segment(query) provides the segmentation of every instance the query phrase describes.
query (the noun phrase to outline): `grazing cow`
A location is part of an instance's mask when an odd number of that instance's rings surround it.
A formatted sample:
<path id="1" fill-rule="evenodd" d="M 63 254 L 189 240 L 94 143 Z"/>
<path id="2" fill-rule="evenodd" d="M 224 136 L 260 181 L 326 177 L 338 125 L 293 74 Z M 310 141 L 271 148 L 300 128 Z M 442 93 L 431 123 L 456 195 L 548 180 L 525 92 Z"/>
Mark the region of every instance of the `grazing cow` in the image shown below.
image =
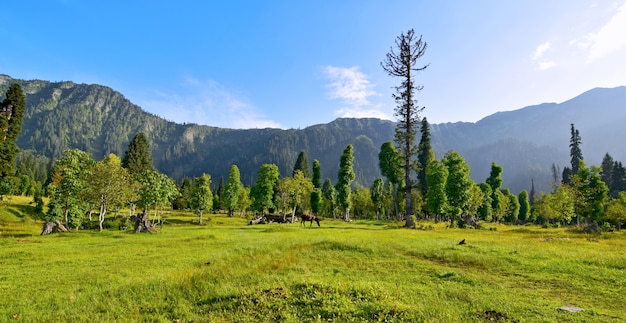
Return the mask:
<path id="1" fill-rule="evenodd" d="M 320 223 L 319 220 L 317 216 L 312 214 L 303 214 L 302 216 L 301 225 L 305 225 L 306 220 L 307 221 L 310 221 L 310 226 L 312 226 L 312 222 L 315 221 L 320 227 Z"/>

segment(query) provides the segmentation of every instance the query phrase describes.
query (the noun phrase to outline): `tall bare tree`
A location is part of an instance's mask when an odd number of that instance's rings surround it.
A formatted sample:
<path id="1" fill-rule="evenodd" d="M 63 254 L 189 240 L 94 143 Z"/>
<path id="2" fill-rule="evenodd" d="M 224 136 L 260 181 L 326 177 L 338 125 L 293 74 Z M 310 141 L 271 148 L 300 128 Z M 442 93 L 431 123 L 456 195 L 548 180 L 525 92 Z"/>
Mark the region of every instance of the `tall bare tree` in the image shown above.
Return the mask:
<path id="1" fill-rule="evenodd" d="M 398 123 L 395 130 L 395 140 L 403 160 L 405 183 L 405 191 L 406 211 L 405 218 L 407 226 L 415 226 L 411 217 L 413 213 L 412 196 L 413 180 L 411 176 L 417 168 L 417 162 L 414 157 L 417 153 L 418 148 L 415 140 L 420 122 L 419 114 L 424 108 L 417 105 L 414 92 L 419 91 L 424 87 L 414 83 L 415 73 L 427 69 L 428 65 L 418 65 L 418 61 L 425 53 L 428 44 L 422 40 L 422 36 L 417 38 L 413 29 L 397 37 L 395 42 L 396 48 L 391 48 L 385 59 L 381 64 L 382 68 L 391 76 L 401 78 L 401 83 L 396 87 L 396 93 L 392 95 L 397 104 L 395 114 L 398 119 Z"/>

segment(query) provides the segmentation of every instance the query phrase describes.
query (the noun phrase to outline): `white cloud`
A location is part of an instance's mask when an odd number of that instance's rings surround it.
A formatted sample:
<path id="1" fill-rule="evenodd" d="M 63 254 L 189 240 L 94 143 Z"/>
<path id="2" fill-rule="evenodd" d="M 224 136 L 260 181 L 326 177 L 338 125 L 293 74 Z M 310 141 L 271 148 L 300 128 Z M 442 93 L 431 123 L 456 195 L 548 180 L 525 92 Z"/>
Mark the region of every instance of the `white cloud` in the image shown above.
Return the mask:
<path id="1" fill-rule="evenodd" d="M 626 35 L 623 34 L 626 30 L 626 4 L 624 4 L 617 9 L 617 13 L 602 27 L 596 33 L 592 33 L 584 37 L 590 42 L 588 61 L 593 61 L 604 57 L 614 52 L 626 47 Z"/>
<path id="2" fill-rule="evenodd" d="M 538 45 L 533 56 L 532 55 L 532 60 L 537 61 L 537 68 L 540 70 L 546 70 L 556 65 L 554 62 L 548 59 L 544 58 L 546 53 L 551 49 L 551 41 L 547 41 L 543 43 L 539 45 Z"/>
<path id="3" fill-rule="evenodd" d="M 367 75 L 361 72 L 357 66 L 348 68 L 342 67 L 328 66 L 324 68 L 324 72 L 330 82 L 327 86 L 330 90 L 328 94 L 331 99 L 340 99 L 345 106 L 340 108 L 334 112 L 335 117 L 356 118 L 365 118 L 367 117 L 385 119 L 391 119 L 388 113 L 384 112 L 384 107 L 380 105 L 374 105 L 368 98 L 379 95 L 374 89 L 375 85 L 369 81 Z"/>
<path id="4" fill-rule="evenodd" d="M 142 108 L 168 120 L 180 123 L 192 123 L 238 129 L 261 128 L 282 128 L 280 124 L 268 119 L 257 111 L 256 107 L 245 99 L 232 93 L 217 82 L 212 80 L 203 81 L 187 76 L 180 85 L 175 87 L 180 91 L 168 91 L 158 90 L 152 91 L 150 98 L 137 102 Z"/>
<path id="5" fill-rule="evenodd" d="M 354 67 L 346 68 L 340 67 L 328 66 L 324 69 L 325 75 L 332 81 L 328 86 L 331 90 L 329 94 L 332 99 L 341 99 L 346 103 L 356 107 L 362 106 L 370 104 L 368 97 L 377 94 L 373 89 L 374 85 L 369 82 L 366 75 L 359 71 L 359 67 Z"/>
<path id="6" fill-rule="evenodd" d="M 551 45 L 549 41 L 546 41 L 538 46 L 535 51 L 535 53 L 533 56 L 533 60 L 538 60 L 542 58 L 546 52 L 550 49 Z"/>

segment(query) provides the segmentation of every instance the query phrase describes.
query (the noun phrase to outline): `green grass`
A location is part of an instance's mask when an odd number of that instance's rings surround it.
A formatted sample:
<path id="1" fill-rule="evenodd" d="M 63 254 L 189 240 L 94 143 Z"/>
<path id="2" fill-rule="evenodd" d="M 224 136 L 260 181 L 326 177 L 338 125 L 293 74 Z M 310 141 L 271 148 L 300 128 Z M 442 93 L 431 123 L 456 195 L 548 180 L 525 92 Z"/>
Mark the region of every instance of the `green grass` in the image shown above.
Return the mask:
<path id="1" fill-rule="evenodd" d="M 569 229 L 490 225 L 498 230 L 445 229 L 445 224 L 423 223 L 425 230 L 401 228 L 399 224 L 373 221 L 342 222 L 324 219 L 321 227 L 302 227 L 298 224 L 276 224 L 248 226 L 246 219 L 207 215 L 203 226 L 189 224 L 196 218 L 188 214 L 176 213 L 166 217 L 168 223 L 158 234 L 136 234 L 116 230 L 84 231 L 39 237 L 41 223 L 29 218 L 27 200 L 15 198 L 0 210 L 0 321 L 49 322 L 85 321 L 218 322 L 283 321 L 291 322 L 348 321 L 475 322 L 617 322 L 626 320 L 626 237 L 623 232 L 590 237 Z M 585 308 L 581 314 L 558 311 L 558 307 L 567 305 Z M 457 245 L 461 239 L 466 239 L 467 245 Z"/>

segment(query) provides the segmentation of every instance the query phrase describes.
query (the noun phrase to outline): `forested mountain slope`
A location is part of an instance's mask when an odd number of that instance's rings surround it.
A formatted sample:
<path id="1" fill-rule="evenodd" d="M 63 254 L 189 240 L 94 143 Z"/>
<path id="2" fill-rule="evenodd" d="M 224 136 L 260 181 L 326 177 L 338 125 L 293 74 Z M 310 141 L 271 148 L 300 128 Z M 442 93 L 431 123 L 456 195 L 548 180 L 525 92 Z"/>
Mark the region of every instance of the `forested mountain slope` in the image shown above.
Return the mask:
<path id="1" fill-rule="evenodd" d="M 101 159 L 105 154 L 112 153 L 122 156 L 129 142 L 138 131 L 143 131 L 151 142 L 155 167 L 176 179 L 186 176 L 196 176 L 204 172 L 211 174 L 214 182 L 227 177 L 229 166 L 235 163 L 240 169 L 242 182 L 249 186 L 255 180 L 258 169 L 264 163 L 276 163 L 283 175 L 290 175 L 298 153 L 304 149 L 310 162 L 315 158 L 321 161 L 323 178 L 336 179 L 340 155 L 347 144 L 354 144 L 356 181 L 359 185 L 370 186 L 373 180 L 380 175 L 378 168 L 378 152 L 383 142 L 393 140 L 394 122 L 375 119 L 339 119 L 327 124 L 316 125 L 302 129 L 228 129 L 192 124 L 176 124 L 144 111 L 121 94 L 105 86 L 34 80 L 16 80 L 0 75 L 0 95 L 4 95 L 11 81 L 19 82 L 26 93 L 27 105 L 22 132 L 17 142 L 21 149 L 32 149 L 49 157 L 58 158 L 66 148 L 76 148 L 90 152 L 95 159 Z M 594 89 L 561 104 L 543 104 L 509 112 L 500 112 L 474 123 L 449 123 L 432 125 L 433 146 L 439 158 L 450 149 L 458 150 L 469 162 L 474 180 L 481 183 L 488 175 L 491 162 L 495 161 L 504 167 L 504 185 L 514 192 L 530 188 L 530 182 L 533 177 L 538 190 L 547 189 L 550 177 L 550 168 L 553 162 L 562 167 L 568 164 L 569 126 L 573 122 L 580 131 L 583 141 L 583 153 L 588 163 L 598 164 L 604 153 L 609 152 L 617 160 L 626 160 L 626 152 L 620 141 L 626 137 L 626 87 L 610 89 Z"/>

